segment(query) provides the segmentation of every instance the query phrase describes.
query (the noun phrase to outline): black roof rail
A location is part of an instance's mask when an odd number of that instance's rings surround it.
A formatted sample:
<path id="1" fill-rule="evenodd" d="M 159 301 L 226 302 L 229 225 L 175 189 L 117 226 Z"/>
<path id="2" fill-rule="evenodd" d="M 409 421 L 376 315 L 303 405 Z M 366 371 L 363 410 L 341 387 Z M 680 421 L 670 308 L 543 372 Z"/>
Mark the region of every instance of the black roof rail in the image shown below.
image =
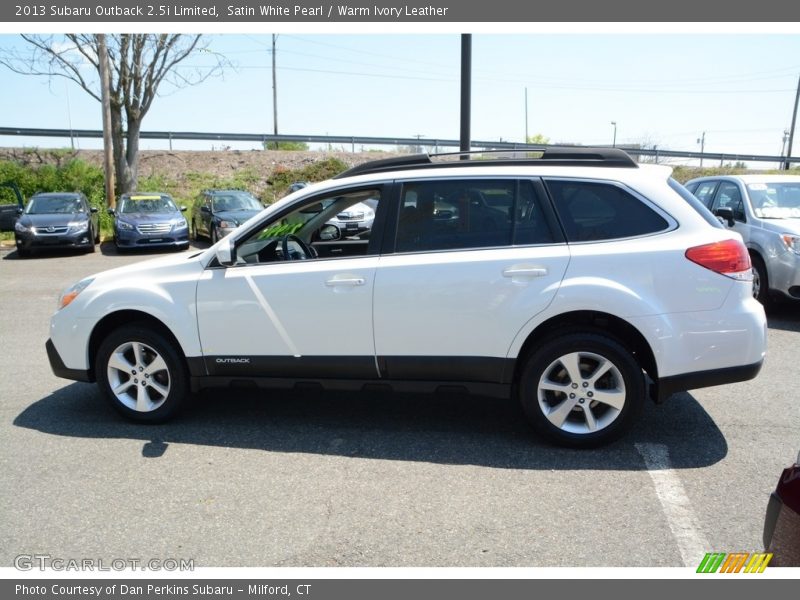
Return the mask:
<path id="1" fill-rule="evenodd" d="M 539 166 L 545 164 L 552 166 L 589 166 L 619 168 L 638 168 L 637 163 L 625 152 L 618 148 L 560 147 L 552 147 L 540 149 L 497 150 L 425 154 L 416 154 L 372 161 L 355 166 L 337 175 L 334 179 L 366 174 L 400 170 L 436 168 L 491 166 Z M 471 160 L 471 156 L 484 156 L 493 154 L 502 155 L 498 158 Z M 529 154 L 541 153 L 540 157 L 530 157 Z M 442 158 L 447 159 L 459 158 L 461 160 L 434 160 Z M 523 155 L 518 158 L 510 155 Z"/>

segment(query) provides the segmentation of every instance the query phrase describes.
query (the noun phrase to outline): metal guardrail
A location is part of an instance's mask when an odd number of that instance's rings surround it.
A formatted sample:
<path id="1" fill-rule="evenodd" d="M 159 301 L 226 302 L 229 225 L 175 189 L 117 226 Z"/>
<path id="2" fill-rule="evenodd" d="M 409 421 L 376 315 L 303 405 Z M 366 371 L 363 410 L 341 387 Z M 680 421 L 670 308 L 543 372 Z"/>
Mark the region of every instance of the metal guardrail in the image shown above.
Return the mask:
<path id="1" fill-rule="evenodd" d="M 458 148 L 461 141 L 452 139 L 349 136 L 225 133 L 151 131 L 141 131 L 140 139 L 212 141 L 238 141 L 264 144 L 278 142 L 298 142 L 332 144 L 350 144 L 354 152 L 356 144 L 368 145 L 410 146 L 432 148 L 436 151 L 440 148 Z M 702 159 L 712 161 L 754 162 L 795 163 L 800 164 L 800 157 L 786 157 L 771 155 L 715 153 L 638 148 L 621 144 L 616 146 L 637 157 Z M 51 129 L 0 127 L 0 136 L 102 138 L 102 130 L 72 129 Z M 542 150 L 548 146 L 505 141 L 488 141 L 472 140 L 471 147 L 477 149 L 518 150 Z"/>

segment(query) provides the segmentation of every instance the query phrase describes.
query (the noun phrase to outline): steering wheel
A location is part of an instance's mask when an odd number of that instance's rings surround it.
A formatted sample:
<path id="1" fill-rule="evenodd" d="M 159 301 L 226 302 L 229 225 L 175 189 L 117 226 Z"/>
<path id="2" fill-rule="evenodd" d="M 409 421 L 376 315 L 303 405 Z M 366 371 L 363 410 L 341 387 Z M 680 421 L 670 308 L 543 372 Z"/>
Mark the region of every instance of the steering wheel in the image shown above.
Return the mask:
<path id="1" fill-rule="evenodd" d="M 293 234 L 286 234 L 281 240 L 281 247 L 283 260 L 303 260 L 316 257 L 316 255 L 313 249 L 297 236 Z M 294 242 L 299 247 L 301 252 L 290 252 L 289 247 L 290 242 Z"/>

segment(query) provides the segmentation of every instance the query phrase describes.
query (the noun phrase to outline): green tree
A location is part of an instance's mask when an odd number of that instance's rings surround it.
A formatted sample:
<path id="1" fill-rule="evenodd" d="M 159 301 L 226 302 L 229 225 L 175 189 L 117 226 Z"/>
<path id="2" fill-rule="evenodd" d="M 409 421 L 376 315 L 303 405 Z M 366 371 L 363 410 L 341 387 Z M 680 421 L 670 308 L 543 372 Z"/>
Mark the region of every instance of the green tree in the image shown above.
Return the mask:
<path id="1" fill-rule="evenodd" d="M 545 136 L 540 133 L 535 134 L 535 135 L 527 137 L 526 143 L 530 144 L 539 145 L 546 145 L 550 144 L 550 138 Z"/>

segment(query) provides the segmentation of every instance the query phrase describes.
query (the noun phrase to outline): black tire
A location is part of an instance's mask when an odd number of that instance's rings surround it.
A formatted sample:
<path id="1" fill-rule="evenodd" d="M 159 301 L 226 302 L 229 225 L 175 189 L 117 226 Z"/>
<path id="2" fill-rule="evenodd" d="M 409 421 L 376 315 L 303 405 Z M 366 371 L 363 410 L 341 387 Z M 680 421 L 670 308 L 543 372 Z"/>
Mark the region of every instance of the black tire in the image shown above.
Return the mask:
<path id="1" fill-rule="evenodd" d="M 212 245 L 216 244 L 219 240 L 220 239 L 217 233 L 215 226 L 212 223 L 210 231 L 210 241 L 211 245 Z"/>
<path id="2" fill-rule="evenodd" d="M 99 347 L 95 360 L 95 372 L 98 384 L 103 395 L 120 414 L 133 421 L 147 423 L 159 423 L 170 419 L 182 406 L 189 392 L 187 368 L 182 353 L 167 336 L 147 323 L 139 322 L 121 327 L 109 334 Z"/>
<path id="3" fill-rule="evenodd" d="M 555 444 L 575 448 L 590 448 L 606 444 L 621 437 L 635 421 L 643 406 L 646 388 L 642 369 L 628 350 L 616 340 L 598 332 L 566 332 L 547 340 L 524 359 L 517 388 L 520 402 L 528 419 L 539 434 Z M 575 377 L 569 376 L 567 362 L 571 364 Z M 602 396 L 611 403 L 596 400 Z M 540 384 L 549 388 L 540 390 Z M 598 378 L 593 383 L 592 375 Z M 557 425 L 562 415 L 563 421 Z"/>
<path id="4" fill-rule="evenodd" d="M 101 240 L 99 229 L 95 232 L 94 240 L 93 240 L 95 244 L 100 244 Z"/>
<path id="5" fill-rule="evenodd" d="M 767 271 L 765 264 L 759 256 L 755 255 L 751 255 L 751 259 L 753 271 L 753 295 L 765 308 L 769 306 L 770 302 L 769 283 Z"/>
<path id="6" fill-rule="evenodd" d="M 192 224 L 191 233 L 190 237 L 192 241 L 198 241 L 198 235 L 196 222 L 193 219 Z"/>
<path id="7" fill-rule="evenodd" d="M 17 256 L 20 258 L 27 258 L 31 256 L 31 251 L 20 247 L 17 247 Z"/>
<path id="8" fill-rule="evenodd" d="M 96 252 L 96 245 L 97 241 L 96 237 L 94 233 L 90 228 L 89 232 L 90 234 L 89 239 L 90 237 L 90 245 L 87 249 L 87 253 L 92 253 Z"/>

